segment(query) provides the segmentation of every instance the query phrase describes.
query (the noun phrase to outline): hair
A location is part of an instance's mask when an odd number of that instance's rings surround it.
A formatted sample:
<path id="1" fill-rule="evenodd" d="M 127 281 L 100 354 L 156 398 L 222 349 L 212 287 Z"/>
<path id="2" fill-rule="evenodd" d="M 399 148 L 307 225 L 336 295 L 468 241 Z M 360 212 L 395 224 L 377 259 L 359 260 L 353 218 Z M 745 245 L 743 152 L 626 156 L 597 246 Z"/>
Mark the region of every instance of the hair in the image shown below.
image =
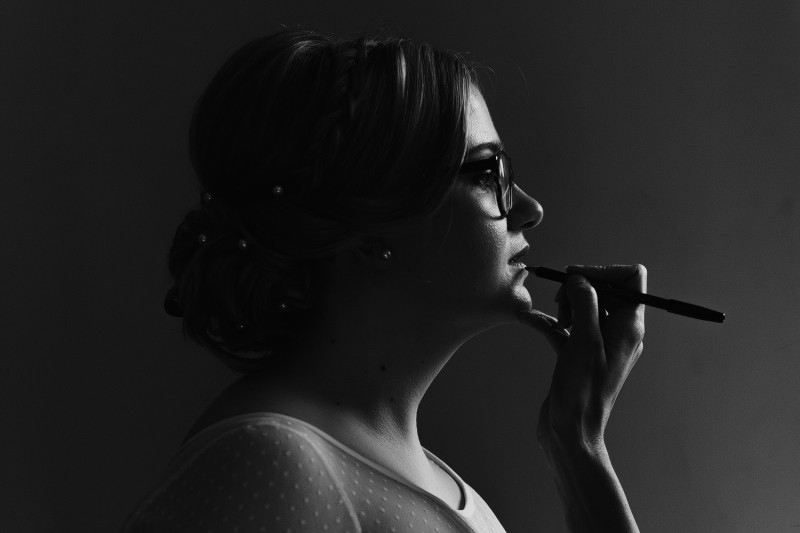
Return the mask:
<path id="1" fill-rule="evenodd" d="M 304 317 L 314 305 L 326 261 L 372 236 L 397 231 L 442 207 L 466 152 L 466 115 L 470 90 L 478 85 L 475 67 L 457 53 L 395 37 L 338 41 L 311 31 L 291 30 L 256 39 L 240 48 L 224 63 L 196 104 L 190 128 L 190 155 L 204 198 L 199 207 L 188 212 L 176 231 L 167 263 L 175 282 L 164 303 L 168 314 L 183 317 L 183 335 L 209 349 L 237 372 L 262 370 L 271 355 L 290 351 Z"/>

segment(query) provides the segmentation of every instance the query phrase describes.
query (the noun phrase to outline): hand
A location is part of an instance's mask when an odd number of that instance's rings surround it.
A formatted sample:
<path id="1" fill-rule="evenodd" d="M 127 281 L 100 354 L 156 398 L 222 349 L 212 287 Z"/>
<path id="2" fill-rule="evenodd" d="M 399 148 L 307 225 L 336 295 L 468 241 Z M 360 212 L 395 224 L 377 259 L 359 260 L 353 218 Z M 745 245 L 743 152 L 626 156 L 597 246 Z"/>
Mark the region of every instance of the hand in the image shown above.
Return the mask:
<path id="1" fill-rule="evenodd" d="M 604 434 L 607 422 L 616 399 L 626 379 L 642 352 L 644 331 L 644 306 L 626 301 L 602 291 L 598 294 L 586 278 L 646 293 L 646 270 L 642 265 L 609 266 L 575 266 L 566 268 L 570 276 L 559 292 L 559 320 L 536 310 L 520 312 L 518 319 L 546 336 L 558 357 L 549 392 L 541 408 L 537 429 L 540 445 L 549 450 L 575 444 L 589 450 L 604 446 Z"/>

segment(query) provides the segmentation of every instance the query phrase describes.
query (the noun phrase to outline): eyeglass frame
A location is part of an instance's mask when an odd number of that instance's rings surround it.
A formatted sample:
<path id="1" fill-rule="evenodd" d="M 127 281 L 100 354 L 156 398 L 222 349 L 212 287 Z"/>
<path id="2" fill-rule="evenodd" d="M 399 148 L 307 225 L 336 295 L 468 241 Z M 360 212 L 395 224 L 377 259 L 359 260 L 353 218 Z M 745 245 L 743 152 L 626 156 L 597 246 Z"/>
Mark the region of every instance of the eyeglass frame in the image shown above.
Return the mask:
<path id="1" fill-rule="evenodd" d="M 458 171 L 458 174 L 463 174 L 482 171 L 491 171 L 490 176 L 495 182 L 496 199 L 501 218 L 506 218 L 510 210 L 513 206 L 513 200 L 514 174 L 510 158 L 504 150 L 499 150 L 488 158 L 469 162 L 462 164 Z M 504 193 L 500 180 L 500 158 L 505 158 L 508 171 L 508 205 L 506 205 Z"/>

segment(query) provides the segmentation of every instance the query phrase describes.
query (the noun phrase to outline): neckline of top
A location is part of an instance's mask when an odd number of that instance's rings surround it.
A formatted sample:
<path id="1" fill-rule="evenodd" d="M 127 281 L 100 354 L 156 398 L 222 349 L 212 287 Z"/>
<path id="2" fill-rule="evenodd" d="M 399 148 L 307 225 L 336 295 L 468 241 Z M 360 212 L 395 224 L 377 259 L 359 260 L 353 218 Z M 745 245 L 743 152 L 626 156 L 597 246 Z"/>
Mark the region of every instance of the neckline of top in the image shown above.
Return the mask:
<path id="1" fill-rule="evenodd" d="M 213 423 L 199 431 L 182 445 L 181 450 L 194 445 L 207 435 L 228 428 L 240 425 L 245 421 L 260 420 L 267 418 L 274 418 L 283 419 L 291 428 L 291 423 L 296 423 L 312 431 L 349 455 L 375 469 L 394 480 L 414 490 L 436 499 L 446 508 L 455 511 L 463 516 L 471 516 L 474 505 L 472 496 L 467 484 L 461 479 L 459 475 L 437 456 L 423 446 L 423 450 L 429 460 L 446 472 L 457 484 L 462 496 L 463 508 L 457 509 L 452 507 L 439 497 L 399 477 L 388 469 L 353 450 L 321 429 L 305 421 L 286 414 L 275 412 L 254 412 L 233 416 Z"/>

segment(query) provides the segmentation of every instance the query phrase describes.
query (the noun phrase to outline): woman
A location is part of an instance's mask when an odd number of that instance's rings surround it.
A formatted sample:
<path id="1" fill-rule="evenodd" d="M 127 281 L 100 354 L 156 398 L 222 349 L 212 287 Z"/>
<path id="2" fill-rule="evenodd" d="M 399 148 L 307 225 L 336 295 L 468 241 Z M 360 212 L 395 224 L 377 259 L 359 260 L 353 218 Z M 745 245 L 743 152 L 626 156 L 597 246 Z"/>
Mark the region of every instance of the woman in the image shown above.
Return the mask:
<path id="1" fill-rule="evenodd" d="M 572 267 L 556 319 L 534 310 L 523 282 L 527 274 L 520 261 L 529 248 L 522 234 L 542 221 L 542 207 L 513 183 L 511 169 L 471 66 L 457 54 L 398 39 L 337 42 L 309 31 L 288 31 L 254 41 L 236 52 L 222 67 L 198 103 L 191 128 L 192 162 L 204 190 L 201 207 L 188 214 L 176 233 L 169 264 L 176 283 L 165 304 L 169 313 L 183 318 L 184 332 L 245 375 L 220 395 L 196 423 L 162 480 L 126 523 L 125 532 L 164 531 L 498 532 L 504 530 L 486 503 L 443 462 L 420 445 L 415 414 L 426 389 L 459 346 L 478 333 L 517 320 L 546 335 L 559 357 L 550 392 L 540 412 L 538 436 L 556 475 L 569 526 L 574 531 L 638 531 L 604 447 L 603 432 L 617 393 L 642 350 L 643 309 L 611 299 L 598 306 L 597 296 L 584 275 L 644 291 L 646 274 L 642 266 Z"/>

